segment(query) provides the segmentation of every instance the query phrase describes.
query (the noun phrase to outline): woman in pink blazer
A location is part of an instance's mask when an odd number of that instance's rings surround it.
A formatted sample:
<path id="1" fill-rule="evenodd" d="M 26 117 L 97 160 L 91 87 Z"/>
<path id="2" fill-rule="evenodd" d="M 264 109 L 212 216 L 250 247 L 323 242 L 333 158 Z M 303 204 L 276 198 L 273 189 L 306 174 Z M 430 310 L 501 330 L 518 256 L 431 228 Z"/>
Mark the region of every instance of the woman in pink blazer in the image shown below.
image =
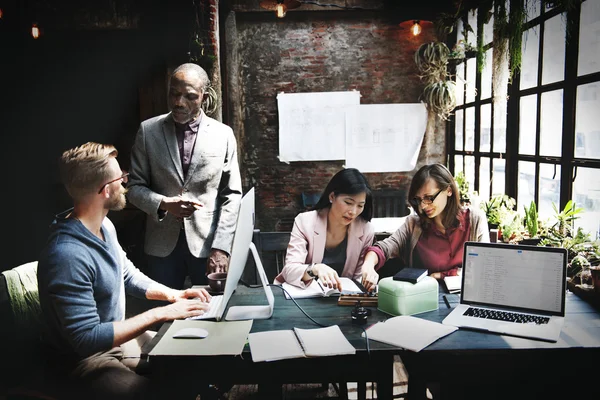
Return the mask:
<path id="1" fill-rule="evenodd" d="M 373 243 L 374 230 L 370 222 L 373 212 L 371 189 L 365 176 L 356 169 L 349 168 L 340 171 L 333 176 L 313 210 L 299 214 L 295 220 L 287 250 L 285 265 L 282 271 L 275 279 L 276 283 L 287 282 L 299 287 L 306 287 L 318 278 L 323 287 L 342 289 L 339 277 L 342 276 L 361 280 L 361 269 L 366 249 Z"/>

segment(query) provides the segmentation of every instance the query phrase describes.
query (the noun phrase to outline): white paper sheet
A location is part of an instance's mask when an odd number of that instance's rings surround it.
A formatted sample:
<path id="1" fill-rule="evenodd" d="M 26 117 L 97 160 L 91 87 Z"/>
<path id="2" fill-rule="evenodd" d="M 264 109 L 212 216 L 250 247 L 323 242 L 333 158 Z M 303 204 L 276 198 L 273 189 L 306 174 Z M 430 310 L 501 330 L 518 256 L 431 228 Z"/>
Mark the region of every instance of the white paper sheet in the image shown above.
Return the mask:
<path id="1" fill-rule="evenodd" d="M 412 316 L 398 316 L 389 319 L 384 322 L 379 322 L 372 326 L 366 330 L 368 338 L 388 344 L 417 352 L 421 350 L 437 340 L 457 330 L 458 328 Z"/>
<path id="2" fill-rule="evenodd" d="M 279 159 L 284 162 L 301 161 L 344 160 L 346 148 L 345 110 L 346 106 L 355 106 L 360 104 L 360 92 L 356 91 L 341 92 L 289 93 L 281 93 L 277 95 L 279 119 Z"/>
<path id="3" fill-rule="evenodd" d="M 346 110 L 346 167 L 356 168 L 363 172 L 396 172 L 413 170 L 416 164 L 427 124 L 427 111 L 423 103 L 403 104 L 359 105 Z"/>

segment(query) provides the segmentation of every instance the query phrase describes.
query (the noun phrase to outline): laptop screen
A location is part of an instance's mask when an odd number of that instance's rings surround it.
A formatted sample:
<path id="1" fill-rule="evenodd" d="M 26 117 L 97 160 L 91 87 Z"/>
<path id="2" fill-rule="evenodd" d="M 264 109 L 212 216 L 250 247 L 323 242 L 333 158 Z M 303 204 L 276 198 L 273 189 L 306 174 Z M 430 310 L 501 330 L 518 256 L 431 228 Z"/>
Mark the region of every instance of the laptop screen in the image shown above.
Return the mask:
<path id="1" fill-rule="evenodd" d="M 561 248 L 515 245 L 495 243 L 466 242 L 464 252 L 461 303 L 511 308 L 521 311 L 542 312 L 554 315 L 564 316 L 567 255 L 566 250 Z"/>

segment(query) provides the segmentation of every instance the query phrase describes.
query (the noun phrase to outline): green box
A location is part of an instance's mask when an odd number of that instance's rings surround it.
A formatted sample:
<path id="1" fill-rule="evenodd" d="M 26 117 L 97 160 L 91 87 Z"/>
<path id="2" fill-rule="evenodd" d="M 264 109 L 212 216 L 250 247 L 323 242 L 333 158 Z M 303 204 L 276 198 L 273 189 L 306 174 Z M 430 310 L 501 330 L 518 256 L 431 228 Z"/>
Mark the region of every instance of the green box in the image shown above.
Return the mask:
<path id="1" fill-rule="evenodd" d="M 403 281 L 396 281 L 391 277 L 384 278 L 379 281 L 378 288 L 378 309 L 383 312 L 397 316 L 400 315 L 409 315 L 421 313 L 438 309 L 438 298 L 439 286 L 437 280 L 429 276 L 414 284 Z"/>

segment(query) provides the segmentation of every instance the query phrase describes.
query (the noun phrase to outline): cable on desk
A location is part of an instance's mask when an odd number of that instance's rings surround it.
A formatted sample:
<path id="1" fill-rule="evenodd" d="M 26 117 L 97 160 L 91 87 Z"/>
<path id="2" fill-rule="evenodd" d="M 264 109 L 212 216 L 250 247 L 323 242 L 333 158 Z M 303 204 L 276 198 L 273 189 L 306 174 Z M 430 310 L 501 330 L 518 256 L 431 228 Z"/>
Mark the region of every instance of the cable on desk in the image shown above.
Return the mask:
<path id="1" fill-rule="evenodd" d="M 289 297 L 305 316 L 307 317 L 313 322 L 317 325 L 321 327 L 327 327 L 327 325 L 324 325 L 320 323 L 315 320 L 309 315 L 307 313 L 297 302 L 289 292 L 284 288 L 280 285 L 272 284 L 268 284 L 268 286 L 280 288 L 283 292 L 287 294 Z"/>

